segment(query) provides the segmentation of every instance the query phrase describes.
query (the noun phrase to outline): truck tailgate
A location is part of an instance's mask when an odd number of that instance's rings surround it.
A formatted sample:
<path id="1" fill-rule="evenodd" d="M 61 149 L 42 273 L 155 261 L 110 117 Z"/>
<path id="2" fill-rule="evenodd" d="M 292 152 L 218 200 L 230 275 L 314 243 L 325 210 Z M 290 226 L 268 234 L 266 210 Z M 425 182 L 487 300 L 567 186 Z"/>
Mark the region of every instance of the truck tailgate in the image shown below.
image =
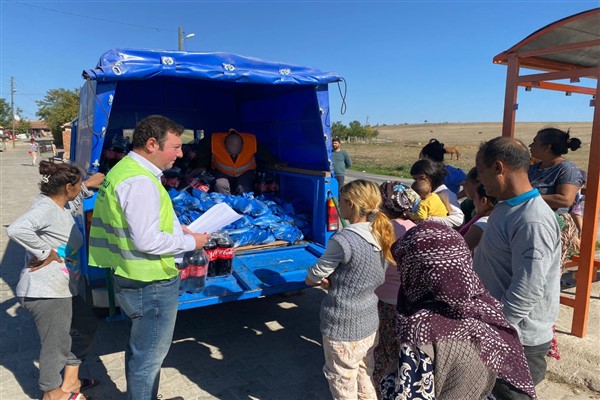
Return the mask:
<path id="1" fill-rule="evenodd" d="M 228 277 L 207 278 L 206 287 L 203 292 L 194 294 L 186 293 L 179 298 L 179 309 L 187 309 L 238 300 L 247 299 L 306 288 L 305 282 L 306 272 L 324 252 L 325 248 L 315 243 L 310 243 L 279 248 L 267 249 L 245 252 L 235 256 L 232 275 Z"/>

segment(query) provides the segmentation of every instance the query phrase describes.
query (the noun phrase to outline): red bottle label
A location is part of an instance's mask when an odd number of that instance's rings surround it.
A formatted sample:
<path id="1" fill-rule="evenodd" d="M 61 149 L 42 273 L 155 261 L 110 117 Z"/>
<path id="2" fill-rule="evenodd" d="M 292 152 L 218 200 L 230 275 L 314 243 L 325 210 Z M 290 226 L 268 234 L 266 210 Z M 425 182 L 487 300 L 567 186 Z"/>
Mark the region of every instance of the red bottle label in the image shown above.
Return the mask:
<path id="1" fill-rule="evenodd" d="M 207 273 L 207 265 L 195 266 L 197 265 L 190 265 L 189 269 L 190 269 L 189 275 L 193 277 L 201 277 L 206 275 Z"/>
<path id="2" fill-rule="evenodd" d="M 187 267 L 183 269 L 179 269 L 180 279 L 183 280 L 187 279 L 190 273 L 189 268 L 190 267 Z"/>
<path id="3" fill-rule="evenodd" d="M 213 249 L 215 250 L 206 250 L 207 255 L 209 259 L 209 262 L 211 262 L 215 261 L 218 257 L 218 253 L 217 249 Z"/>
<path id="4" fill-rule="evenodd" d="M 218 248 L 218 258 L 220 259 L 229 260 L 227 259 L 232 259 L 234 255 L 234 249 L 232 248 Z"/>

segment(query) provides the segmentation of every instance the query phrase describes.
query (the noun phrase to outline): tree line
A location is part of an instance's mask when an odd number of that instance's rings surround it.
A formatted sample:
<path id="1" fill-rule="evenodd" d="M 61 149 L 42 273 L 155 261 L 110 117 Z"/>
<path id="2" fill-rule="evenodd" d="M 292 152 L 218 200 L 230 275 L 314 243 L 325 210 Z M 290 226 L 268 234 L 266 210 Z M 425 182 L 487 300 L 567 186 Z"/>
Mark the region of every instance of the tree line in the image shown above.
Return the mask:
<path id="1" fill-rule="evenodd" d="M 46 122 L 52 133 L 54 141 L 58 145 L 62 145 L 62 130 L 61 126 L 77 117 L 79 109 L 79 89 L 68 90 L 70 89 L 59 88 L 48 90 L 44 98 L 36 101 L 38 108 L 36 115 Z M 0 125 L 7 129 L 12 128 L 13 119 L 10 106 L 6 99 L 0 99 Z M 15 127 L 16 133 L 27 133 L 31 127 L 30 121 L 25 118 L 21 115 L 22 111 L 17 108 L 14 113 L 19 117 L 15 119 Z"/>
<path id="2" fill-rule="evenodd" d="M 348 138 L 353 137 L 364 139 L 372 139 L 378 136 L 379 132 L 377 129 L 369 125 L 363 125 L 358 121 L 354 121 L 350 122 L 348 126 L 339 121 L 335 121 L 331 126 L 332 136 L 339 138 L 342 140 L 348 140 Z"/>

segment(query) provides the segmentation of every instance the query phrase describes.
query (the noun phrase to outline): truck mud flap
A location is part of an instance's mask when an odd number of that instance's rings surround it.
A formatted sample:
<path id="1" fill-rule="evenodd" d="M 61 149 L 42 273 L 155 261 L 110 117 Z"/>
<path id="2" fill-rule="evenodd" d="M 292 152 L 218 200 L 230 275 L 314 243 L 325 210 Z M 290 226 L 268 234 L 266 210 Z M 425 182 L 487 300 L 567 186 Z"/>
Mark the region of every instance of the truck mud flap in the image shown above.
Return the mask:
<path id="1" fill-rule="evenodd" d="M 211 278 L 207 279 L 206 286 L 203 292 L 194 294 L 186 293 L 179 298 L 179 309 L 181 310 L 234 301 L 254 298 L 306 288 L 305 282 L 306 270 L 315 264 L 316 260 L 323 254 L 325 248 L 315 244 L 305 244 L 301 245 L 246 252 L 235 256 L 232 276 Z"/>

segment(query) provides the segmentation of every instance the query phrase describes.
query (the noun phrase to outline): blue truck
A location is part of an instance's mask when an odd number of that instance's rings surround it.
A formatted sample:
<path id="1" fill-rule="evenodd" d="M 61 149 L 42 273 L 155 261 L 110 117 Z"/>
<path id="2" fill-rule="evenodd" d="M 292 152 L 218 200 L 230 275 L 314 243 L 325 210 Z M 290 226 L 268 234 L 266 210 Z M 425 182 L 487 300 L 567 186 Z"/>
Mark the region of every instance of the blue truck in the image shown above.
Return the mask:
<path id="1" fill-rule="evenodd" d="M 164 115 L 183 125 L 189 134 L 186 140 L 198 140 L 200 135 L 226 131 L 233 126 L 240 131 L 254 133 L 259 142 L 267 147 L 278 160 L 287 164 L 284 169 L 269 171 L 279 176 L 279 198 L 301 204 L 301 212 L 309 213 L 312 220 L 311 235 L 298 244 L 235 252 L 232 276 L 209 279 L 204 292 L 179 296 L 179 309 L 186 309 L 304 289 L 306 271 L 324 251 L 328 240 L 338 227 L 338 217 L 334 202 L 338 184 L 332 174 L 328 84 L 344 81 L 339 75 L 314 69 L 225 53 L 200 53 L 154 50 L 113 49 L 103 54 L 96 68 L 83 71 L 84 83 L 81 88 L 79 113 L 72 125 L 70 159 L 90 174 L 97 172 L 104 163 L 107 151 L 112 143 L 130 135 L 139 120 L 151 114 Z M 80 253 L 87 302 L 97 307 L 114 307 L 110 275 L 107 270 L 88 266 L 87 240 Z M 76 220 L 87 239 L 95 200 L 95 195 L 85 200 Z"/>

